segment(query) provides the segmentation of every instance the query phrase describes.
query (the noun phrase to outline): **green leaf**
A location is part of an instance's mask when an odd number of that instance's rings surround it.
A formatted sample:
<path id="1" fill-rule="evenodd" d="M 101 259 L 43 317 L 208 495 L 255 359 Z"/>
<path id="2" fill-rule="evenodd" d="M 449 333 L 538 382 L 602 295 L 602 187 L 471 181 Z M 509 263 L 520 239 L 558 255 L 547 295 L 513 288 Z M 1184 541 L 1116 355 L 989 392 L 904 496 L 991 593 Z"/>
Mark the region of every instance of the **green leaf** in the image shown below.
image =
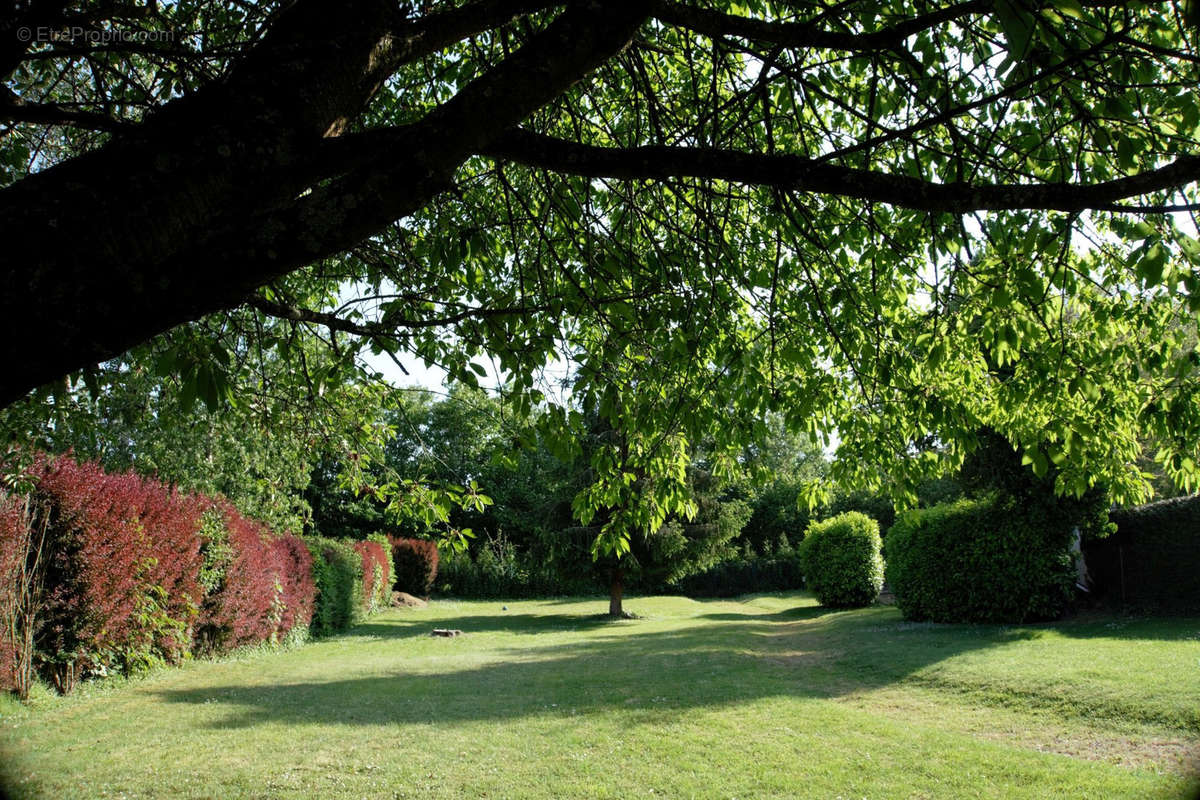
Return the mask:
<path id="1" fill-rule="evenodd" d="M 1060 14 L 1081 20 L 1084 18 L 1084 10 L 1081 4 L 1076 0 L 1052 0 L 1051 4 Z"/>

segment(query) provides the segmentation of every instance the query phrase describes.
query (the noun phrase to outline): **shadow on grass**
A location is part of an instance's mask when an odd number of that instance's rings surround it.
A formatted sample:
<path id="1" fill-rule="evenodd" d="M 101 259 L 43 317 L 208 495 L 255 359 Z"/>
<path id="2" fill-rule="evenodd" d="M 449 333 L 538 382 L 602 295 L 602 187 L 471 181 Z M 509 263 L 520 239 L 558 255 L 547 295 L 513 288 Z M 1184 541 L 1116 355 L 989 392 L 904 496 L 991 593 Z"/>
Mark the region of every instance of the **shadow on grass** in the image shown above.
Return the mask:
<path id="1" fill-rule="evenodd" d="M 1093 638 L 1108 638 L 1128 640 L 1161 641 L 1180 641 L 1200 638 L 1200 616 L 1172 616 L 1130 615 L 1108 612 L 1086 611 L 1064 620 L 1030 625 L 1029 628 L 1051 630 L 1072 638 L 1088 639 Z"/>
<path id="2" fill-rule="evenodd" d="M 255 687 L 235 686 L 160 692 L 170 703 L 215 704 L 229 711 L 213 727 L 240 728 L 269 722 L 291 724 L 407 725 L 496 721 L 542 715 L 561 716 L 619 710 L 644 712 L 656 725 L 694 709 L 716 707 L 779 696 L 826 698 L 898 682 L 919 669 L 962 652 L 993 646 L 1026 637 L 1021 631 L 996 629 L 984 635 L 925 635 L 918 642 L 901 636 L 872 634 L 872 628 L 898 628 L 894 611 L 883 609 L 845 615 L 804 607 L 771 614 L 744 616 L 740 622 L 698 625 L 665 631 L 637 632 L 635 622 L 628 635 L 541 646 L 535 640 L 503 651 L 482 651 L 483 658 L 500 657 L 505 661 L 432 673 L 404 670 L 404 652 L 397 652 L 397 668 L 392 675 Z M 438 624 L 470 631 L 500 630 L 531 634 L 551 630 L 584 630 L 613 624 L 585 616 L 517 614 L 509 616 L 473 616 L 438 620 Z M 432 624 L 427 619 L 360 626 L 360 631 L 400 637 L 426 635 Z M 467 641 L 448 640 L 447 647 L 459 647 Z"/>
<path id="3" fill-rule="evenodd" d="M 428 636 L 434 628 L 460 628 L 464 633 L 503 632 L 534 634 L 545 632 L 566 632 L 602 628 L 621 621 L 593 614 L 539 614 L 502 612 L 497 615 L 468 615 L 448 617 L 417 617 L 364 622 L 346 631 L 342 636 L 368 636 L 388 638 L 406 638 Z"/>
<path id="4" fill-rule="evenodd" d="M 777 611 L 754 614 L 731 612 L 719 612 L 700 614 L 696 618 L 718 621 L 769 621 L 780 622 L 815 619 L 830 614 L 837 613 L 841 609 L 834 609 L 821 606 L 798 606 Z"/>

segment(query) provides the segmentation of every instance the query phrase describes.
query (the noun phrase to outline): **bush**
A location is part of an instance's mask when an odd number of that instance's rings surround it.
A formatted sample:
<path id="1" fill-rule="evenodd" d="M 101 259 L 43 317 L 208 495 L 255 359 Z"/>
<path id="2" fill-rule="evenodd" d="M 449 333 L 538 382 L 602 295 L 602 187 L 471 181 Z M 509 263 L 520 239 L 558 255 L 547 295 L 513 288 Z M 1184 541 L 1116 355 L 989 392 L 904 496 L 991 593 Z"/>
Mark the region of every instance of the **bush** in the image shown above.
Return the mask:
<path id="1" fill-rule="evenodd" d="M 36 564 L 40 537 L 31 530 L 31 498 L 0 493 L 0 690 L 13 690 L 23 699 L 27 698 L 33 680 L 31 635 L 33 628 L 30 617 L 37 592 L 37 577 L 31 573 L 30 564 Z"/>
<path id="2" fill-rule="evenodd" d="M 368 615 L 388 607 L 390 603 L 393 582 L 390 552 L 390 548 L 374 540 L 355 542 L 353 546 L 362 559 L 363 590 L 363 611 Z"/>
<path id="3" fill-rule="evenodd" d="M 882 585 L 884 571 L 878 523 L 861 512 L 850 511 L 810 525 L 798 549 L 799 557 L 807 585 L 822 605 L 838 608 L 859 607 L 869 605 L 875 601 Z"/>
<path id="4" fill-rule="evenodd" d="M 1133 508 L 1113 511 L 1110 518 L 1117 528 L 1116 534 L 1102 538 L 1094 535 L 1084 537 L 1083 548 L 1089 575 L 1097 592 L 1110 602 L 1149 610 L 1188 613 L 1200 611 L 1200 494 L 1160 501 Z"/>
<path id="5" fill-rule="evenodd" d="M 118 669 L 128 673 L 179 660 L 195 652 L 222 652 L 239 646 L 302 641 L 308 634 L 340 631 L 391 599 L 391 551 L 377 540 L 354 543 L 316 537 L 307 542 L 292 534 L 279 535 L 240 514 L 227 500 L 184 494 L 156 481 L 131 474 L 107 475 L 96 465 L 38 455 L 25 473 L 20 493 L 0 492 L 0 687 L 26 694 L 35 669 L 65 693 L 81 678 Z M 371 597 L 363 597 L 364 563 L 371 578 Z"/>
<path id="6" fill-rule="evenodd" d="M 730 597 L 759 592 L 784 591 L 803 588 L 803 575 L 798 557 L 786 554 L 773 557 L 756 557 L 723 562 L 702 572 L 684 578 L 675 585 L 676 590 L 689 597 Z"/>
<path id="7" fill-rule="evenodd" d="M 314 584 L 312 559 L 302 541 L 292 534 L 276 535 L 259 523 L 244 517 L 226 501 L 209 501 L 210 512 L 201 525 L 203 559 L 200 574 L 209 589 L 205 596 L 198 628 L 198 647 L 205 652 L 222 652 L 236 647 L 265 642 L 280 642 L 295 628 L 306 629 L 313 615 Z"/>
<path id="8" fill-rule="evenodd" d="M 1069 551 L 1074 527 L 1069 513 L 1052 501 L 1038 502 L 1036 498 L 994 494 L 975 500 L 963 500 L 903 514 L 891 528 L 886 544 L 887 580 L 906 619 L 945 622 L 1017 623 L 1059 617 L 1071 598 L 1075 571 Z"/>
<path id="9" fill-rule="evenodd" d="M 316 597 L 310 631 L 316 636 L 323 636 L 347 629 L 362 619 L 363 609 L 363 558 L 351 543 L 328 538 L 313 536 L 305 539 L 312 557 L 312 573 L 316 588 Z"/>
<path id="10" fill-rule="evenodd" d="M 307 639 L 315 609 L 316 588 L 313 576 L 313 557 L 302 538 L 294 534 L 284 534 L 273 537 L 271 541 L 281 592 L 282 607 L 277 629 L 271 641 L 277 643 L 286 641 L 294 643 Z"/>
<path id="11" fill-rule="evenodd" d="M 34 633 L 35 661 L 61 691 L 69 691 L 80 677 L 114 668 L 133 673 L 157 663 L 176 661 L 190 650 L 192 626 L 202 597 L 198 577 L 201 558 L 197 532 L 203 508 L 200 502 L 158 483 L 132 474 L 107 475 L 95 464 L 79 464 L 69 457 L 39 460 L 34 473 L 36 504 L 43 512 L 46 537 L 40 578 L 46 587 Z"/>
<path id="12" fill-rule="evenodd" d="M 394 537 L 389 537 L 395 571 L 394 586 L 396 590 L 420 597 L 429 597 L 438 572 L 439 555 L 436 543 L 428 540 Z"/>

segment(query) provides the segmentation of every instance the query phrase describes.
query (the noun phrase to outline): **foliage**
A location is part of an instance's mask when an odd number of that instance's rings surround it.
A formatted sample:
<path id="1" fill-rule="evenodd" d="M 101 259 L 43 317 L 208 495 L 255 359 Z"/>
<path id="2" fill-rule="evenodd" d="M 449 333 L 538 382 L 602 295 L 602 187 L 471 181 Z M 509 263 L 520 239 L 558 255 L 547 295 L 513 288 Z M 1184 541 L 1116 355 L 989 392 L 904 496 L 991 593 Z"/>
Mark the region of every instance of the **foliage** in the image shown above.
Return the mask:
<path id="1" fill-rule="evenodd" d="M 513 543 L 501 535 L 486 538 L 474 552 L 447 550 L 441 555 L 436 586 L 437 593 L 462 598 L 522 598 L 592 595 L 601 587 L 592 570 L 583 568 L 587 563 L 587 543 L 579 549 L 580 558 L 573 563 L 574 569 L 568 569 L 566 563 L 542 563 L 527 552 L 519 551 Z"/>
<path id="2" fill-rule="evenodd" d="M 196 499 L 135 475 L 107 475 L 97 466 L 62 457 L 52 460 L 39 457 L 32 473 L 35 510 L 43 519 L 11 520 L 3 534 L 11 541 L 45 526 L 36 580 L 45 587 L 37 611 L 32 638 L 34 666 L 50 676 L 60 691 L 69 691 L 81 677 L 114 669 L 133 673 L 159 662 L 180 660 L 190 649 L 190 629 L 198 613 L 201 590 L 197 580 L 200 556 L 196 534 L 202 509 Z M 16 558 L 27 561 L 35 554 L 19 546 Z"/>
<path id="3" fill-rule="evenodd" d="M 305 539 L 312 561 L 312 578 L 316 588 L 316 594 L 310 630 L 314 636 L 327 636 L 347 629 L 362 619 L 369 601 L 364 590 L 364 558 L 354 543 L 314 536 Z"/>
<path id="4" fill-rule="evenodd" d="M 0 145 L 0 203 L 7 238 L 41 249 L 36 282 L 14 271 L 4 307 L 6 365 L 27 372 L 19 392 L 75 369 L 75 387 L 97 381 L 94 362 L 208 310 L 234 308 L 239 347 L 227 347 L 226 312 L 205 317 L 181 346 L 153 347 L 182 404 L 242 397 L 255 352 L 277 357 L 294 391 L 319 407 L 328 390 L 368 380 L 359 358 L 405 354 L 445 366 L 454 381 L 476 383 L 493 357 L 520 417 L 547 399 L 546 437 L 576 448 L 591 409 L 622 435 L 588 455 L 592 473 L 573 510 L 582 526 L 597 521 L 596 554 L 621 558 L 635 539 L 693 512 L 686 489 L 687 454 L 701 441 L 723 460 L 768 437 L 767 415 L 782 414 L 790 430 L 840 439 L 831 481 L 910 501 L 920 479 L 957 470 L 981 424 L 996 429 L 1064 497 L 1104 484 L 1123 502 L 1143 499 L 1149 486 L 1135 465 L 1142 439 L 1175 484 L 1194 486 L 1200 457 L 1200 378 L 1194 373 L 1199 243 L 1170 210 L 1196 210 L 1198 103 L 1194 13 L 1133 4 L 961 3 L 933 14 L 925 3 L 806 5 L 729 2 L 533 5 L 499 15 L 494 4 L 410 3 L 404 16 L 379 0 L 351 19 L 309 2 L 239 6 L 203 1 L 149 5 L 138 24 L 182 39 L 154 48 L 32 42 L 16 49 L 6 87 L 14 98 Z M 477 495 L 382 475 L 378 495 L 425 524 L 446 525 L 459 500 L 482 510 Z M 40 285 L 39 304 L 57 303 L 55 334 L 24 342 L 19 318 Z M 32 414 L 46 418 L 81 392 L 63 382 L 35 392 Z M 547 398 L 544 367 L 564 358 L 571 401 Z M 261 479 L 304 480 L 301 459 L 282 458 Z M 272 522 L 304 511 L 269 501 L 292 494 L 263 487 Z M 324 359 L 293 341 L 297 329 L 322 337 Z M 100 27 L 124 21 L 119 3 L 89 17 Z M 355 447 L 332 448 L 347 472 Z M 306 53 L 302 67 L 277 55 Z"/>
<path id="5" fill-rule="evenodd" d="M 758 556 L 724 561 L 705 570 L 688 576 L 677 582 L 674 588 L 688 597 L 734 597 L 754 593 L 795 590 L 804 587 L 804 575 L 798 558 L 791 551 L 785 551 L 772 556 Z"/>
<path id="6" fill-rule="evenodd" d="M 374 538 L 366 541 L 353 542 L 353 546 L 361 558 L 363 613 L 368 616 L 390 606 L 393 583 L 392 548 L 385 538 L 382 543 Z"/>
<path id="7" fill-rule="evenodd" d="M 764 555 L 784 543 L 791 547 L 799 544 L 811 520 L 811 513 L 808 507 L 801 502 L 802 481 L 779 479 L 766 485 L 755 496 L 752 503 L 750 516 L 737 538 L 739 545 L 750 544 L 753 553 Z"/>
<path id="8" fill-rule="evenodd" d="M 822 605 L 838 608 L 867 606 L 875 602 L 883 582 L 884 569 L 878 525 L 874 520 L 859 512 L 850 511 L 810 524 L 797 551 L 807 587 Z"/>
<path id="9" fill-rule="evenodd" d="M 1020 622 L 1057 618 L 1071 600 L 1075 571 L 1069 552 L 1075 522 L 1052 502 L 1039 503 L 1029 497 L 997 494 L 974 500 L 966 499 L 928 509 L 907 512 L 898 519 L 887 539 L 887 580 L 906 619 L 945 622 Z"/>
<path id="10" fill-rule="evenodd" d="M 81 460 L 97 461 L 109 472 L 136 471 L 194 492 L 226 497 L 245 513 L 275 528 L 298 530 L 310 513 L 301 495 L 308 482 L 314 443 L 345 429 L 340 414 L 352 415 L 354 389 L 342 388 L 318 405 L 305 398 L 297 375 L 271 351 L 251 350 L 243 327 L 248 321 L 241 315 L 175 330 L 93 371 L 90 389 L 63 393 L 51 418 L 29 400 L 0 411 L 0 429 L 14 439 L 53 453 L 71 452 Z M 212 388 L 212 404 L 196 402 L 196 383 Z M 222 379 L 213 387 L 211 359 L 223 365 Z M 308 343 L 314 359 L 321 357 Z"/>
<path id="11" fill-rule="evenodd" d="M 438 573 L 439 556 L 437 544 L 432 541 L 397 537 L 389 537 L 395 569 L 394 585 L 397 590 L 421 597 L 429 597 Z"/>
<path id="12" fill-rule="evenodd" d="M 216 502 L 215 507 L 224 517 L 225 534 L 215 541 L 226 543 L 232 552 L 216 593 L 207 595 L 198 624 L 198 648 L 204 652 L 221 652 L 251 644 L 282 641 L 295 629 L 307 629 L 314 611 L 313 600 L 315 593 L 312 559 L 303 543 L 293 534 L 276 535 L 262 524 L 244 517 L 229 502 Z"/>
<path id="13" fill-rule="evenodd" d="M 1107 537 L 1087 536 L 1083 542 L 1084 557 L 1093 590 L 1109 602 L 1123 606 L 1176 613 L 1200 611 L 1200 495 L 1163 500 L 1134 508 L 1116 509 L 1110 514 L 1117 533 Z"/>

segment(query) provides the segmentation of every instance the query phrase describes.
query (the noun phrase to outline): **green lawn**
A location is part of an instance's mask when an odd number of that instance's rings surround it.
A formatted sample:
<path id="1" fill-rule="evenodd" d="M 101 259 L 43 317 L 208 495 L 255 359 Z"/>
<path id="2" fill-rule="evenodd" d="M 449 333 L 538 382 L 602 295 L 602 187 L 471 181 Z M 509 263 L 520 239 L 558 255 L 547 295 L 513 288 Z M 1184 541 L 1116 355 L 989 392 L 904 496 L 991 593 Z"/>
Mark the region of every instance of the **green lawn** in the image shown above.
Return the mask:
<path id="1" fill-rule="evenodd" d="M 261 652 L 219 662 L 198 662 L 137 681 L 96 684 L 65 700 L 40 694 L 31 708 L 0 703 L 3 760 L 18 796 L 52 797 L 719 798 L 807 797 L 822 798 L 1191 798 L 1200 738 L 1200 619 L 1146 620 L 1102 617 L 1031 626 L 939 626 L 904 623 L 892 607 L 829 613 L 803 593 L 707 603 L 672 597 L 632 599 L 626 605 L 643 619 L 606 623 L 591 616 L 607 607 L 603 601 L 461 602 L 439 601 L 424 610 L 392 610 L 346 635 L 286 652 Z M 430 638 L 433 626 L 461 627 L 467 635 L 456 639 Z"/>

